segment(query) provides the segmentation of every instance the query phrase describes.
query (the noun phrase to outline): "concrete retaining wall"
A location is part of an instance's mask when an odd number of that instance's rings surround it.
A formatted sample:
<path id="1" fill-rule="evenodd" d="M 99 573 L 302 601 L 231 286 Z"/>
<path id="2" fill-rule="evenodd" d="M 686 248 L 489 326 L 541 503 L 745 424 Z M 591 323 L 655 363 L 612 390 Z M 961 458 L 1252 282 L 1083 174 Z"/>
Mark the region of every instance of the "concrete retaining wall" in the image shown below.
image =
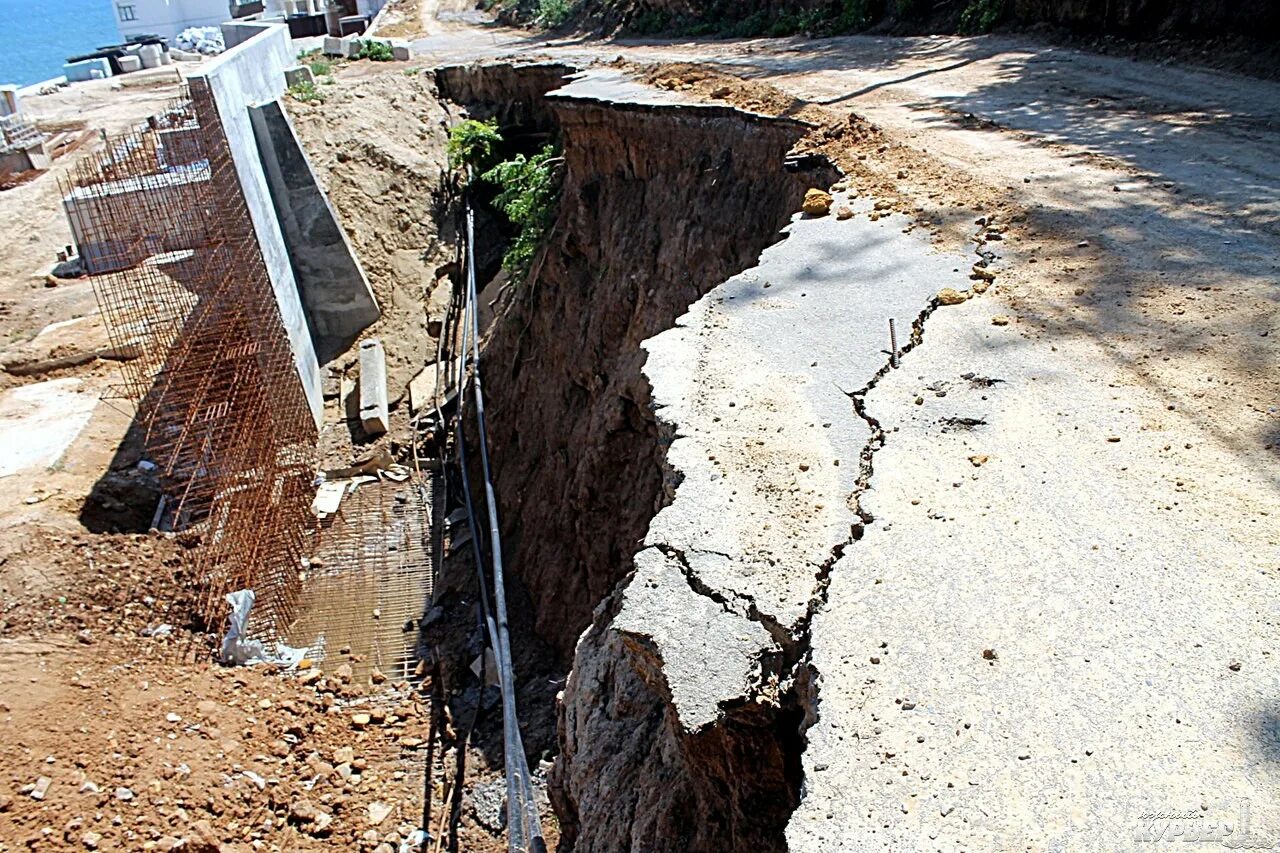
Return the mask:
<path id="1" fill-rule="evenodd" d="M 374 295 L 331 206 L 319 186 L 286 112 L 276 101 L 249 110 L 279 223 L 283 230 L 313 342 L 320 360 L 325 363 L 350 347 L 361 331 L 377 320 L 380 314 Z"/>
<path id="2" fill-rule="evenodd" d="M 319 365 L 282 230 L 277 217 L 253 130 L 249 107 L 274 101 L 285 92 L 284 70 L 296 63 L 295 52 L 286 26 L 277 24 L 235 24 L 237 31 L 252 27 L 259 31 L 190 75 L 192 79 L 205 78 L 214 97 L 265 264 L 267 269 L 307 399 L 317 426 L 321 422 L 323 406 Z"/>

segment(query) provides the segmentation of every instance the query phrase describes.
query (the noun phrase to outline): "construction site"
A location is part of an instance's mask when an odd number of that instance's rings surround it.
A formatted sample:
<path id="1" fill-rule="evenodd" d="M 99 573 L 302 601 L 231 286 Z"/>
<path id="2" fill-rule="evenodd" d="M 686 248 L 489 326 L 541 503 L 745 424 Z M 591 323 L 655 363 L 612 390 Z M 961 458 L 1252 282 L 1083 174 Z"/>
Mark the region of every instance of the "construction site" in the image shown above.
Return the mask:
<path id="1" fill-rule="evenodd" d="M 1280 81 L 1248 65 L 1256 44 L 1214 64 L 1183 41 L 1078 41 L 1031 28 L 1022 0 L 976 35 L 906 34 L 906 12 L 859 36 L 824 30 L 818 2 L 795 22 L 759 2 L 717 31 L 715 4 L 391 1 L 360 35 L 294 41 L 284 23 L 224 23 L 225 53 L 9 100 L 0 173 L 0 436 L 0 850 L 367 851 L 1117 851 L 1177 843 L 1280 848 Z M 1243 27 L 1211 3 L 1195 19 L 1228 35 Z"/>

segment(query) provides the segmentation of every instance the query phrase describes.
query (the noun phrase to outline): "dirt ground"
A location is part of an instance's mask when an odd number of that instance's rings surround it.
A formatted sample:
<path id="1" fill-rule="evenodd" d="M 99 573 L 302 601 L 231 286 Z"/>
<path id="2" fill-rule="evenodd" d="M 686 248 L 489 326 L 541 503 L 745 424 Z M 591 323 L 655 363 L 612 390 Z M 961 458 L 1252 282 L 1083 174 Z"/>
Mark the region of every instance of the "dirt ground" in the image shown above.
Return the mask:
<path id="1" fill-rule="evenodd" d="M 258 668 L 229 670 L 215 664 L 215 639 L 193 622 L 190 596 L 197 585 L 184 568 L 185 547 L 169 534 L 90 533 L 81 521 L 87 497 L 116 458 L 132 417 L 114 357 L 92 358 L 110 347 L 89 279 L 58 268 L 55 253 L 71 241 L 58 183 L 75 162 L 103 150 L 97 129 L 118 133 L 159 111 L 182 93 L 175 73 L 124 88 L 104 80 L 28 99 L 24 106 L 44 128 L 87 132 L 80 148 L 57 161 L 53 170 L 0 194 L 0 226 L 20 236 L 0 258 L 0 396 L 0 436 L 13 443 L 0 469 L 9 486 L 0 496 L 0 755 L 10 769 L 0 788 L 0 849 L 397 850 L 422 823 L 423 792 L 431 794 L 431 833 L 440 839 L 446 799 L 460 808 L 456 839 L 462 850 L 499 849 L 502 802 L 498 716 L 487 699 L 472 742 L 459 761 L 453 714 L 467 735 L 479 696 L 471 695 L 445 709 L 428 673 L 419 689 L 352 676 L 370 668 L 347 650 L 295 678 Z M 289 103 L 313 164 L 351 236 L 384 315 L 367 333 L 386 339 L 394 425 L 390 435 L 372 442 L 351 424 L 345 406 L 353 358 L 336 360 L 329 375 L 322 456 L 333 467 L 386 447 L 399 456 L 408 452 L 407 382 L 433 357 L 452 246 L 437 236 L 435 222 L 448 188 L 443 151 L 448 118 L 430 94 L 430 79 L 409 63 L 347 63 L 327 86 L 329 110 Z M 47 413 L 31 420 L 35 399 L 53 401 Z M 452 782 L 461 766 L 467 782 L 465 798 Z M 462 599 L 472 571 L 459 567 Z"/>

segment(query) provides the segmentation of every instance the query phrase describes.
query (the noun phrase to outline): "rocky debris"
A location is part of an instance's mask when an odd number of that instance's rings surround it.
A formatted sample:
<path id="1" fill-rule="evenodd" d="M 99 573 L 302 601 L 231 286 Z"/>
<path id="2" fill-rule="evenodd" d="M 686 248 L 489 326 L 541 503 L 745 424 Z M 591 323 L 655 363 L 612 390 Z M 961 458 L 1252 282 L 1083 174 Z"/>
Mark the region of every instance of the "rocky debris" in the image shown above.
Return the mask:
<path id="1" fill-rule="evenodd" d="M 477 785 L 469 792 L 468 799 L 471 813 L 479 824 L 495 834 L 502 833 L 506 824 L 506 788 L 504 780 L 494 780 L 490 782 Z"/>
<path id="2" fill-rule="evenodd" d="M 419 697 L 403 684 L 388 685 L 361 697 L 368 727 L 354 732 L 325 700 L 342 683 L 332 675 L 307 686 L 267 668 L 235 669 L 122 659 L 119 643 L 139 644 L 141 639 L 101 636 L 91 652 L 72 643 L 68 647 L 81 658 L 57 680 L 71 679 L 76 703 L 50 721 L 44 743 L 36 744 L 27 727 L 15 735 L 21 704 L 0 720 L 0 756 L 17 768 L 38 760 L 45 779 L 24 792 L 48 791 L 43 801 L 0 795 L 6 838 L 39 837 L 43 827 L 53 826 L 69 846 L 89 850 L 164 849 L 216 853 L 252 849 L 372 849 L 360 837 L 372 826 L 386 827 L 398 806 L 421 796 L 421 778 L 406 771 L 422 759 L 404 758 L 403 743 L 427 738 L 429 718 Z M 48 755 L 53 744 L 73 741 L 79 752 L 73 761 Z M 88 692 L 73 685 L 80 681 L 101 685 Z M 107 669 L 124 675 L 111 681 L 102 678 Z M 0 681 L 8 696 L 12 684 Z"/>
<path id="3" fill-rule="evenodd" d="M 802 205 L 803 213 L 810 216 L 825 216 L 829 211 L 833 202 L 832 195 L 822 190 L 814 188 L 806 192 Z"/>
<path id="4" fill-rule="evenodd" d="M 839 220 L 847 220 L 851 218 L 855 215 L 854 211 L 849 205 L 842 205 L 836 209 L 836 218 Z"/>
<path id="5" fill-rule="evenodd" d="M 943 288 L 938 293 L 936 298 L 941 305 L 956 305 L 961 304 L 968 300 L 969 295 L 953 288 Z"/>
<path id="6" fill-rule="evenodd" d="M 1011 318 L 1005 315 L 998 315 L 991 318 L 991 324 L 997 326 L 1007 326 L 1011 323 Z"/>

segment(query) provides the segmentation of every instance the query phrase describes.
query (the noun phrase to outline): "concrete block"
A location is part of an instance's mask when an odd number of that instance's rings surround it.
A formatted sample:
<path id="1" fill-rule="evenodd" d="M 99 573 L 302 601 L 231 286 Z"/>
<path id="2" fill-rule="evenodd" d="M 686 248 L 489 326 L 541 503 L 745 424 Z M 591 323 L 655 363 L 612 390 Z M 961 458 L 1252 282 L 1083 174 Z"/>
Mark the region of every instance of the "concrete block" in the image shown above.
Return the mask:
<path id="1" fill-rule="evenodd" d="M 346 56 L 348 40 L 340 37 L 326 36 L 323 41 L 322 52 L 328 56 Z"/>
<path id="2" fill-rule="evenodd" d="M 386 381 L 386 370 L 384 349 L 379 339 L 373 338 L 361 342 L 359 351 L 360 373 L 360 418 L 365 431 L 371 435 L 379 435 L 386 432 L 389 427 L 388 396 Z"/>
<path id="3" fill-rule="evenodd" d="M 122 73 L 128 73 L 137 71 L 142 68 L 142 61 L 138 56 L 128 55 L 120 56 L 117 61 L 120 67 Z"/>
<path id="4" fill-rule="evenodd" d="M 94 79 L 104 79 L 112 76 L 112 70 L 109 61 L 105 58 L 93 58 L 64 64 L 63 69 L 64 74 L 69 82 L 82 82 Z"/>
<path id="5" fill-rule="evenodd" d="M 406 45 L 393 45 L 393 51 L 394 59 L 398 61 L 408 61 L 411 59 L 412 55 L 410 48 Z"/>
<path id="6" fill-rule="evenodd" d="M 141 61 L 143 68 L 149 69 L 161 66 L 163 51 L 160 45 L 156 44 L 146 44 L 138 47 L 138 55 Z"/>
<path id="7" fill-rule="evenodd" d="M 291 87 L 305 83 L 314 84 L 314 76 L 309 66 L 303 65 L 298 65 L 284 70 L 286 87 Z"/>

